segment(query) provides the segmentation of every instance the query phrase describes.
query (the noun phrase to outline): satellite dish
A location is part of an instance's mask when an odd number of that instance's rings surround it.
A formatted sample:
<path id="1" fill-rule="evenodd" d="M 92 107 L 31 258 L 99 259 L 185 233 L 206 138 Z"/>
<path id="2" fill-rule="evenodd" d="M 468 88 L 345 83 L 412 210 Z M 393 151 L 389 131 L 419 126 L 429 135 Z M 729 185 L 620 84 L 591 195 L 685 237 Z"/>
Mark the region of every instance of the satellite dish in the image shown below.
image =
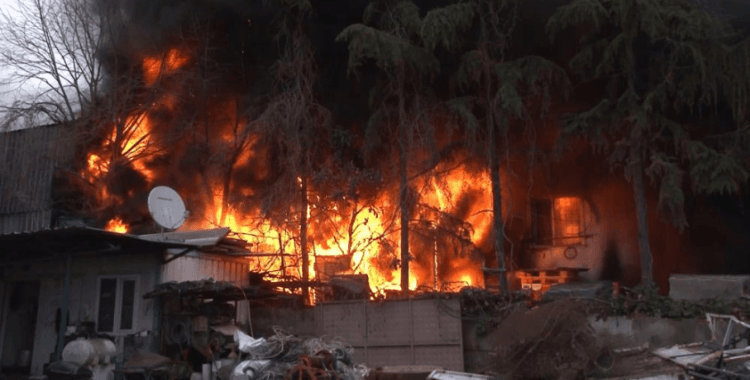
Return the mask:
<path id="1" fill-rule="evenodd" d="M 163 228 L 173 230 L 179 228 L 184 222 L 187 214 L 184 202 L 176 191 L 169 187 L 163 186 L 158 186 L 151 190 L 148 197 L 148 205 L 149 211 L 154 220 Z"/>

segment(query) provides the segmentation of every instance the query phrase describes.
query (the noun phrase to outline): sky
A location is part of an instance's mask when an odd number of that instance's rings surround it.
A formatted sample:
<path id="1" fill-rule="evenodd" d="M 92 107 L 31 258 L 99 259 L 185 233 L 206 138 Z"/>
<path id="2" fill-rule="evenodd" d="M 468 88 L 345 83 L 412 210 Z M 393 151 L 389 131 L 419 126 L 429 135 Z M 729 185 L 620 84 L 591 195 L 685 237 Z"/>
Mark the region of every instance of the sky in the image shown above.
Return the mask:
<path id="1" fill-rule="evenodd" d="M 8 105 L 12 103 L 15 97 L 11 94 L 5 94 L 10 89 L 3 87 L 0 83 L 0 105 Z M 11 12 L 16 0 L 0 0 L 0 9 L 3 12 Z M 10 73 L 8 69 L 0 66 L 0 82 L 7 77 Z"/>
<path id="2" fill-rule="evenodd" d="M 1 82 L 9 77 L 12 73 L 12 71 L 6 67 L 0 66 L 0 106 L 7 106 L 12 104 L 20 95 L 16 90 L 15 92 L 13 86 L 3 86 Z M 0 12 L 13 14 L 17 3 L 26 0 L 0 0 Z M 36 86 L 32 82 L 27 82 L 23 87 L 23 91 L 27 92 L 32 91 Z M 19 124 L 10 127 L 11 129 L 22 128 L 26 126 Z M 40 124 L 44 124 L 48 122 L 41 121 Z M 2 115 L 0 115 L 0 122 L 2 119 Z M 21 16 L 16 13 L 17 17 Z"/>

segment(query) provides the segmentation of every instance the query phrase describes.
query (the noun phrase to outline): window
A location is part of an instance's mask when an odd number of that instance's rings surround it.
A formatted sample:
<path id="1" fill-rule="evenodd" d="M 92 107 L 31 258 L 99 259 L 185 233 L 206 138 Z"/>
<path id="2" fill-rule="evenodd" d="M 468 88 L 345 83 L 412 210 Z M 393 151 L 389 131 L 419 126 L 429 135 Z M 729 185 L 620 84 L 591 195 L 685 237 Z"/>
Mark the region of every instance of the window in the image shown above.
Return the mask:
<path id="1" fill-rule="evenodd" d="M 583 209 L 581 199 L 573 197 L 555 198 L 553 209 L 553 225 L 555 230 L 554 234 L 555 238 L 564 240 L 564 245 L 576 244 L 580 239 L 583 233 Z"/>
<path id="2" fill-rule="evenodd" d="M 137 326 L 135 326 L 137 311 L 137 294 L 139 294 L 139 277 L 134 275 L 132 276 L 102 276 L 98 278 L 97 317 L 97 331 L 115 334 L 133 332 Z"/>
<path id="3" fill-rule="evenodd" d="M 548 199 L 540 199 L 532 200 L 531 204 L 532 222 L 532 238 L 535 244 L 542 245 L 559 245 L 566 246 L 584 243 L 584 204 L 580 198 L 572 197 L 561 197 L 550 200 Z"/>
<path id="4" fill-rule="evenodd" d="M 545 199 L 532 200 L 531 206 L 532 218 L 532 235 L 533 241 L 537 244 L 551 244 L 553 240 L 552 217 L 552 201 Z"/>

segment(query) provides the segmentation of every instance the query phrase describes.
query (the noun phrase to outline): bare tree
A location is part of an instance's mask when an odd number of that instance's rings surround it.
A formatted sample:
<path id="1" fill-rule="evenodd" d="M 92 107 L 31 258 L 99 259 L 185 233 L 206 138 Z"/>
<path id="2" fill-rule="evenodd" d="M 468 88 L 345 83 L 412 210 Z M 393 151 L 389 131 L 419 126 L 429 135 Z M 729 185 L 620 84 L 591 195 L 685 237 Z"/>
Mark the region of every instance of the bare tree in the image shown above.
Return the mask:
<path id="1" fill-rule="evenodd" d="M 2 125 L 6 127 L 14 123 L 24 122 L 32 124 L 46 121 L 56 123 L 70 122 L 93 111 L 96 107 L 105 73 L 103 66 L 98 57 L 102 49 L 111 42 L 116 18 L 120 17 L 117 2 L 96 0 L 88 1 L 58 0 L 17 0 L 11 11 L 0 9 L 0 64 L 7 70 L 7 75 L 0 79 L 0 84 L 7 88 L 8 95 L 18 97 L 9 105 L 3 105 L 0 109 Z"/>

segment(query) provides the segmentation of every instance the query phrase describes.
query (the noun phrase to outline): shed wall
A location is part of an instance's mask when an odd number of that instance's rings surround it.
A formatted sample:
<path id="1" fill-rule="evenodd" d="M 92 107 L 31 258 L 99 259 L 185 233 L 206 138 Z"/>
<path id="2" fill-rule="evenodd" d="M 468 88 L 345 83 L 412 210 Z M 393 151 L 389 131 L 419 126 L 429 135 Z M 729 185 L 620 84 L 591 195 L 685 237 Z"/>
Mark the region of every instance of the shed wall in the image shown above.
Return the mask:
<path id="1" fill-rule="evenodd" d="M 249 285 L 249 274 L 250 266 L 246 259 L 207 254 L 198 255 L 193 252 L 175 259 L 162 267 L 162 281 L 167 282 L 174 281 L 178 282 L 187 281 L 193 281 L 211 278 L 217 281 L 225 281 L 232 282 L 239 286 L 243 287 Z M 167 255 L 168 259 L 172 255 Z"/>
<path id="2" fill-rule="evenodd" d="M 154 330 L 154 300 L 143 300 L 143 295 L 155 286 L 159 279 L 160 258 L 158 254 L 119 254 L 115 255 L 84 255 L 74 257 L 72 261 L 69 306 L 69 325 L 74 325 L 80 321 L 96 321 L 97 280 L 99 276 L 116 275 L 137 275 L 140 280 L 140 289 L 136 299 L 138 303 L 138 313 L 134 321 L 136 331 Z M 61 304 L 64 286 L 65 272 L 65 260 L 58 260 L 35 264 L 25 271 L 21 270 L 11 273 L 6 278 L 6 282 L 26 280 L 41 280 L 40 296 L 31 365 L 31 376 L 42 376 L 43 365 L 49 362 L 51 354 L 55 351 L 57 336 L 55 329 L 56 313 Z M 122 348 L 122 342 L 115 343 Z"/>
<path id="3" fill-rule="evenodd" d="M 168 263 L 162 266 L 161 277 L 163 283 L 174 281 L 177 282 L 202 280 L 211 278 L 217 281 L 232 282 L 237 286 L 244 287 L 249 285 L 249 275 L 250 267 L 247 259 L 201 253 L 191 252 L 186 255 L 179 257 Z M 237 304 L 237 311 L 236 320 L 240 323 L 246 323 L 250 318 L 251 314 L 248 301 L 239 301 Z M 174 254 L 167 254 L 165 257 L 168 259 Z"/>

